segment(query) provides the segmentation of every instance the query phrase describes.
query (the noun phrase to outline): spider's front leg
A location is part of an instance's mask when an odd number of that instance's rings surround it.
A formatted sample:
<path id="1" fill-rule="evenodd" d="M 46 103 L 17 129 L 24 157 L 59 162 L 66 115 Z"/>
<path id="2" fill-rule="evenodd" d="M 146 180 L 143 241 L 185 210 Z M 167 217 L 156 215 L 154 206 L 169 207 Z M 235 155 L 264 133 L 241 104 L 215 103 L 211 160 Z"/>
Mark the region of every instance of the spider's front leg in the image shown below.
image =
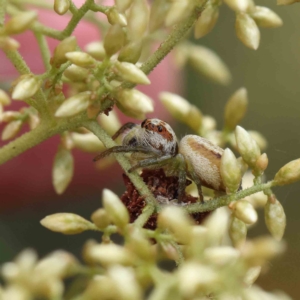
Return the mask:
<path id="1" fill-rule="evenodd" d="M 170 159 L 172 158 L 172 155 L 163 155 L 165 156 L 157 157 L 153 157 L 142 160 L 137 163 L 131 167 L 128 171 L 129 172 L 131 172 L 139 168 L 142 168 L 155 165 L 161 166 L 165 163 Z M 148 152 L 151 153 L 153 153 L 153 151 Z"/>

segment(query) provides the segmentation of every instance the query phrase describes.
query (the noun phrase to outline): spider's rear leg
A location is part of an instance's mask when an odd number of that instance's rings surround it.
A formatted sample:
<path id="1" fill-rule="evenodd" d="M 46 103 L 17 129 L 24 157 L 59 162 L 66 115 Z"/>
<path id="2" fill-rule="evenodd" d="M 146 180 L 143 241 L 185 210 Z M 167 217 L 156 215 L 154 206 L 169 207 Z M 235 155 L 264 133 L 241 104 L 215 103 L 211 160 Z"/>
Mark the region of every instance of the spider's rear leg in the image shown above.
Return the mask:
<path id="1" fill-rule="evenodd" d="M 124 146 L 114 146 L 104 151 L 98 155 L 92 160 L 95 161 L 96 161 L 101 159 L 113 153 L 127 153 L 134 152 L 149 153 L 153 153 L 150 150 L 142 147 Z"/>
<path id="2" fill-rule="evenodd" d="M 157 157 L 153 157 L 142 160 L 137 163 L 131 167 L 128 171 L 129 172 L 131 172 L 139 168 L 144 168 L 149 166 L 153 166 L 156 165 L 161 166 L 174 156 L 170 155 L 162 155 L 164 156 Z M 153 153 L 153 152 L 154 151 L 150 152 Z"/>
<path id="3" fill-rule="evenodd" d="M 197 187 L 198 193 L 200 200 L 201 203 L 204 203 L 204 198 L 202 190 L 202 185 L 201 181 L 195 172 L 193 168 L 192 167 L 189 171 L 189 173 L 191 177 L 192 181 L 193 180 Z"/>

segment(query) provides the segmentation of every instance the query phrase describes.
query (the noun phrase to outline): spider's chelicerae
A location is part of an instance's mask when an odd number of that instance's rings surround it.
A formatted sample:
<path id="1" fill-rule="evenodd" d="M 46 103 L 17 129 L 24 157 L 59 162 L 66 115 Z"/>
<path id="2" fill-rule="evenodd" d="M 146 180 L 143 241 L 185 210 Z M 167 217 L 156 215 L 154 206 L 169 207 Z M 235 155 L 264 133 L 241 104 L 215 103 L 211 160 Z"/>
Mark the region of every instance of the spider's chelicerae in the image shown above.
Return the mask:
<path id="1" fill-rule="evenodd" d="M 131 153 L 132 166 L 128 171 L 130 172 L 139 168 L 163 168 L 169 174 L 175 175 L 179 177 L 178 203 L 182 200 L 186 184 L 186 176 L 194 181 L 197 186 L 200 199 L 203 202 L 203 196 L 201 186 L 207 187 L 219 192 L 227 192 L 220 173 L 220 164 L 222 155 L 225 150 L 213 144 L 206 139 L 196 135 L 187 135 L 183 137 L 179 143 L 173 130 L 170 125 L 163 121 L 158 119 L 145 119 L 141 124 L 127 123 L 122 126 L 115 134 L 112 138 L 116 139 L 119 135 L 123 135 L 122 145 L 110 148 L 95 157 L 94 161 L 98 160 L 112 153 Z"/>

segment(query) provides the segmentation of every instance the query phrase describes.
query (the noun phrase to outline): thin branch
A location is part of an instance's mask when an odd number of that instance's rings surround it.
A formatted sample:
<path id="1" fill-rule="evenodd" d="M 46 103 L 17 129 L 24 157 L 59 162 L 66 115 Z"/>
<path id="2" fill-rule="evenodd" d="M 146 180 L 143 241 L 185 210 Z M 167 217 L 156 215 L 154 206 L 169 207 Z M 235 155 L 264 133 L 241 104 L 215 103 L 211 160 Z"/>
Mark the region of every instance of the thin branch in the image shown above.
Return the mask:
<path id="1" fill-rule="evenodd" d="M 36 38 L 41 52 L 43 62 L 45 66 L 46 71 L 49 71 L 51 67 L 50 63 L 50 59 L 51 55 L 47 41 L 44 35 L 43 35 L 39 32 L 34 32 Z"/>
<path id="2" fill-rule="evenodd" d="M 0 26 L 1 28 L 4 24 L 6 11 L 7 4 L 7 0 L 0 0 Z"/>

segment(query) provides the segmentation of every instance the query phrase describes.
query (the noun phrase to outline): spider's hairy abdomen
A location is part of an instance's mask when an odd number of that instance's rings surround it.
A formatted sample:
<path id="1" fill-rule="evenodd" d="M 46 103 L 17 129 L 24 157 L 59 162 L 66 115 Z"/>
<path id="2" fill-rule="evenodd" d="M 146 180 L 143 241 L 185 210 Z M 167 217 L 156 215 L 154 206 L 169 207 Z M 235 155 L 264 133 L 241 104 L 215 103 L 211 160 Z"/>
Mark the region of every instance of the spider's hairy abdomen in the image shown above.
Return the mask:
<path id="1" fill-rule="evenodd" d="M 187 164 L 189 171 L 192 168 L 201 181 L 202 185 L 217 191 L 226 191 L 220 172 L 220 166 L 221 160 L 224 150 L 208 141 L 208 140 L 196 135 L 187 135 L 180 140 L 179 149 L 179 153 L 183 155 Z"/>

